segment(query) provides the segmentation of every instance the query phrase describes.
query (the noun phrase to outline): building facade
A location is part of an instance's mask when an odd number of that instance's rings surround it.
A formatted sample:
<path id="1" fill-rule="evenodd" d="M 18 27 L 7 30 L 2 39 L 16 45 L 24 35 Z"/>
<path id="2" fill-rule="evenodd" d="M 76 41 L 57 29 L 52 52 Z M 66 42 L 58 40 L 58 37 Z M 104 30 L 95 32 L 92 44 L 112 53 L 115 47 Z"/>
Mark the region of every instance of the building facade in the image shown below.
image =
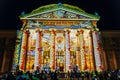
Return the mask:
<path id="1" fill-rule="evenodd" d="M 101 35 L 102 46 L 101 57 L 103 61 L 102 62 L 103 65 L 105 70 L 112 69 L 120 69 L 120 64 L 119 66 L 120 60 L 120 53 L 119 55 L 120 49 L 119 45 L 120 43 L 120 39 L 119 34 L 120 36 L 120 31 L 118 30 L 119 31 L 113 30 L 112 31 L 110 30 L 108 31 L 100 31 Z M 0 47 L 0 65 L 1 63 L 0 68 L 0 73 L 4 73 L 10 71 L 12 67 L 13 60 L 15 45 L 15 40 L 17 43 L 16 38 L 16 30 L 0 30 L 0 45 L 3 45 L 1 46 Z M 6 49 L 7 47 L 7 51 Z"/>
<path id="2" fill-rule="evenodd" d="M 103 53 L 102 58 L 104 58 L 104 68 L 107 70 L 114 69 L 112 70 L 120 69 L 120 63 L 119 65 L 120 61 L 120 53 L 119 55 L 120 51 L 120 38 L 119 34 L 120 36 L 120 31 L 118 30 L 111 30 L 107 31 L 101 31 L 101 35 L 102 45 L 102 55 Z"/>
<path id="3" fill-rule="evenodd" d="M 66 4 L 62 4 L 61 3 L 57 4 L 52 4 L 40 7 L 38 9 L 34 10 L 30 13 L 21 15 L 20 18 L 22 20 L 23 24 L 22 29 L 17 31 L 17 37 L 15 49 L 12 69 L 15 70 L 18 65 L 21 70 L 27 71 L 25 70 L 30 70 L 38 68 L 41 70 L 50 70 L 48 69 L 54 70 L 58 69 L 62 72 L 65 72 L 70 70 L 77 69 L 81 71 L 82 71 L 86 70 L 91 71 L 96 69 L 101 71 L 104 66 L 102 62 L 101 54 L 100 41 L 100 35 L 97 26 L 97 20 L 98 22 L 100 17 L 95 15 L 89 14 L 84 11 L 78 7 Z"/>
<path id="4" fill-rule="evenodd" d="M 16 36 L 16 30 L 0 30 L 0 73 L 4 73 L 10 71 L 12 66 L 11 64 L 12 64 L 14 52 L 15 47 L 13 46 L 15 46 Z"/>

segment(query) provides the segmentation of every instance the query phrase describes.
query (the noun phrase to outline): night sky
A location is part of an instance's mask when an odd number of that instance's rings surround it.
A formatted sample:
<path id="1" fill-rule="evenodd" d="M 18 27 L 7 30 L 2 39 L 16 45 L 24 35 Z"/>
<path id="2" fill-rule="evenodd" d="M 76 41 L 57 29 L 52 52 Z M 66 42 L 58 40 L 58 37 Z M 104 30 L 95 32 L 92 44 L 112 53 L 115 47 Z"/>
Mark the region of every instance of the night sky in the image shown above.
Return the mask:
<path id="1" fill-rule="evenodd" d="M 117 30 L 119 29 L 120 31 L 120 0 L 0 0 L 0 30 L 7 29 L 5 30 L 12 29 L 16 30 L 21 28 L 22 24 L 19 18 L 19 14 L 20 16 L 23 11 L 26 13 L 30 13 L 33 10 L 43 5 L 47 5 L 49 4 L 56 3 L 56 4 L 60 2 L 63 3 L 69 4 L 72 5 L 77 6 L 82 9 L 86 11 L 88 13 L 95 14 L 96 11 L 101 17 L 99 23 L 98 21 L 98 26 L 100 29 L 101 30 Z"/>

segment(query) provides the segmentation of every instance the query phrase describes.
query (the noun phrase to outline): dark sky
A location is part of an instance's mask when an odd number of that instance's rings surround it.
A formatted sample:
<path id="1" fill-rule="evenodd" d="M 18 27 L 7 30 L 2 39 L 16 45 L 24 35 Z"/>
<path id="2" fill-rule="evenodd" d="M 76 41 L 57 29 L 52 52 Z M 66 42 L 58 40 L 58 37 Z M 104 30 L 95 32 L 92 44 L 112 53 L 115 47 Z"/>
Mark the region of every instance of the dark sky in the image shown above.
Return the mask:
<path id="1" fill-rule="evenodd" d="M 120 31 L 120 0 L 0 0 L 0 27 L 1 31 L 3 29 L 16 29 L 14 30 L 20 29 L 22 24 L 18 16 L 21 15 L 22 12 L 25 11 L 25 13 L 28 13 L 37 8 L 43 5 L 45 5 L 55 3 L 59 3 L 59 2 L 68 4 L 72 5 L 77 6 L 89 13 L 94 14 L 95 12 L 99 13 L 99 14 L 101 17 L 100 21 L 98 22 L 98 26 L 100 29 L 101 30 L 117 30 L 119 29 Z"/>

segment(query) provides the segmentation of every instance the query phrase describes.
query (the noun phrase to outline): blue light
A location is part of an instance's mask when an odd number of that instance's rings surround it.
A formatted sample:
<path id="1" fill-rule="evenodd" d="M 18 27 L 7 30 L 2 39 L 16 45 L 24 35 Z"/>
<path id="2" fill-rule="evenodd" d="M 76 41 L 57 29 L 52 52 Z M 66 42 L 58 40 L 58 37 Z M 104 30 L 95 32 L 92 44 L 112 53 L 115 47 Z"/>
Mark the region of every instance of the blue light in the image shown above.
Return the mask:
<path id="1" fill-rule="evenodd" d="M 62 3 L 60 2 L 59 1 L 58 6 L 62 6 Z"/>
<path id="2" fill-rule="evenodd" d="M 99 15 L 96 11 L 95 14 L 96 16 L 100 16 Z"/>
<path id="3" fill-rule="evenodd" d="M 25 14 L 25 11 L 24 11 L 20 14 L 23 15 Z"/>

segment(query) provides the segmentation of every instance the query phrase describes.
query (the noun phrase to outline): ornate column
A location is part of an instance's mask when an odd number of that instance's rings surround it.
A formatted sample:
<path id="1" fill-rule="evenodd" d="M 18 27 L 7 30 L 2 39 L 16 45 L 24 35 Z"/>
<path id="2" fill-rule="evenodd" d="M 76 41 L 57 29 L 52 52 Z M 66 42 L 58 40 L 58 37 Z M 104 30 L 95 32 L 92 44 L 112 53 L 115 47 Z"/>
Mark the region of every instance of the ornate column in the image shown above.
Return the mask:
<path id="1" fill-rule="evenodd" d="M 83 69 L 90 71 L 90 59 L 89 46 L 89 38 L 88 40 L 89 34 L 89 30 L 85 30 L 84 33 L 85 33 L 84 36 L 84 50 L 85 62 L 85 68 Z"/>
<path id="2" fill-rule="evenodd" d="M 52 70 L 56 69 L 56 57 L 55 46 L 55 42 L 56 30 L 54 29 L 50 29 L 51 33 L 51 48 L 52 46 L 51 51 L 51 55 L 50 56 L 52 57 L 51 64 L 51 68 Z"/>
<path id="3" fill-rule="evenodd" d="M 27 52 L 27 48 L 28 38 L 29 34 L 28 36 L 29 32 L 28 30 L 24 30 L 23 35 L 21 49 L 21 51 L 19 65 L 21 70 L 25 70 L 26 66 L 26 62 L 27 58 L 26 60 Z"/>
<path id="4" fill-rule="evenodd" d="M 88 41 L 89 46 L 88 44 L 89 51 L 89 55 L 90 63 L 90 71 L 93 71 L 95 69 L 94 64 L 94 56 L 93 58 L 94 54 L 93 56 L 93 50 L 92 37 L 92 32 L 90 30 L 89 34 Z"/>
<path id="5" fill-rule="evenodd" d="M 39 29 L 36 29 L 36 42 L 35 55 L 35 63 L 34 61 L 35 65 L 34 63 L 34 69 L 42 67 L 41 66 L 41 61 L 40 63 L 41 59 L 40 61 L 41 57 L 40 59 L 41 53 L 40 47 L 41 35 L 41 29 L 37 28 Z"/>
<path id="6" fill-rule="evenodd" d="M 102 65 L 101 62 L 100 53 L 100 49 L 98 41 L 98 33 L 95 31 L 94 30 L 92 34 L 93 36 L 93 40 L 94 52 L 95 60 L 96 70 L 101 70 Z"/>
<path id="7" fill-rule="evenodd" d="M 70 58 L 70 33 L 69 29 L 65 29 L 65 33 L 66 45 L 66 71 L 70 70 L 71 69 Z"/>
<path id="8" fill-rule="evenodd" d="M 80 70 L 81 65 L 81 61 L 80 48 L 80 37 L 79 33 L 80 33 L 78 29 L 77 36 L 77 52 L 76 57 L 78 69 Z"/>
<path id="9" fill-rule="evenodd" d="M 84 37 L 83 36 L 84 32 L 81 28 L 80 30 L 80 48 L 81 60 L 81 71 L 83 71 L 85 67 L 85 59 L 84 50 L 83 45 L 84 47 Z"/>
<path id="10" fill-rule="evenodd" d="M 16 70 L 16 68 L 19 63 L 20 53 L 20 51 L 21 47 L 20 49 L 21 45 L 22 35 L 23 34 L 22 30 L 17 30 L 17 36 L 15 48 L 13 61 L 12 70 Z"/>

